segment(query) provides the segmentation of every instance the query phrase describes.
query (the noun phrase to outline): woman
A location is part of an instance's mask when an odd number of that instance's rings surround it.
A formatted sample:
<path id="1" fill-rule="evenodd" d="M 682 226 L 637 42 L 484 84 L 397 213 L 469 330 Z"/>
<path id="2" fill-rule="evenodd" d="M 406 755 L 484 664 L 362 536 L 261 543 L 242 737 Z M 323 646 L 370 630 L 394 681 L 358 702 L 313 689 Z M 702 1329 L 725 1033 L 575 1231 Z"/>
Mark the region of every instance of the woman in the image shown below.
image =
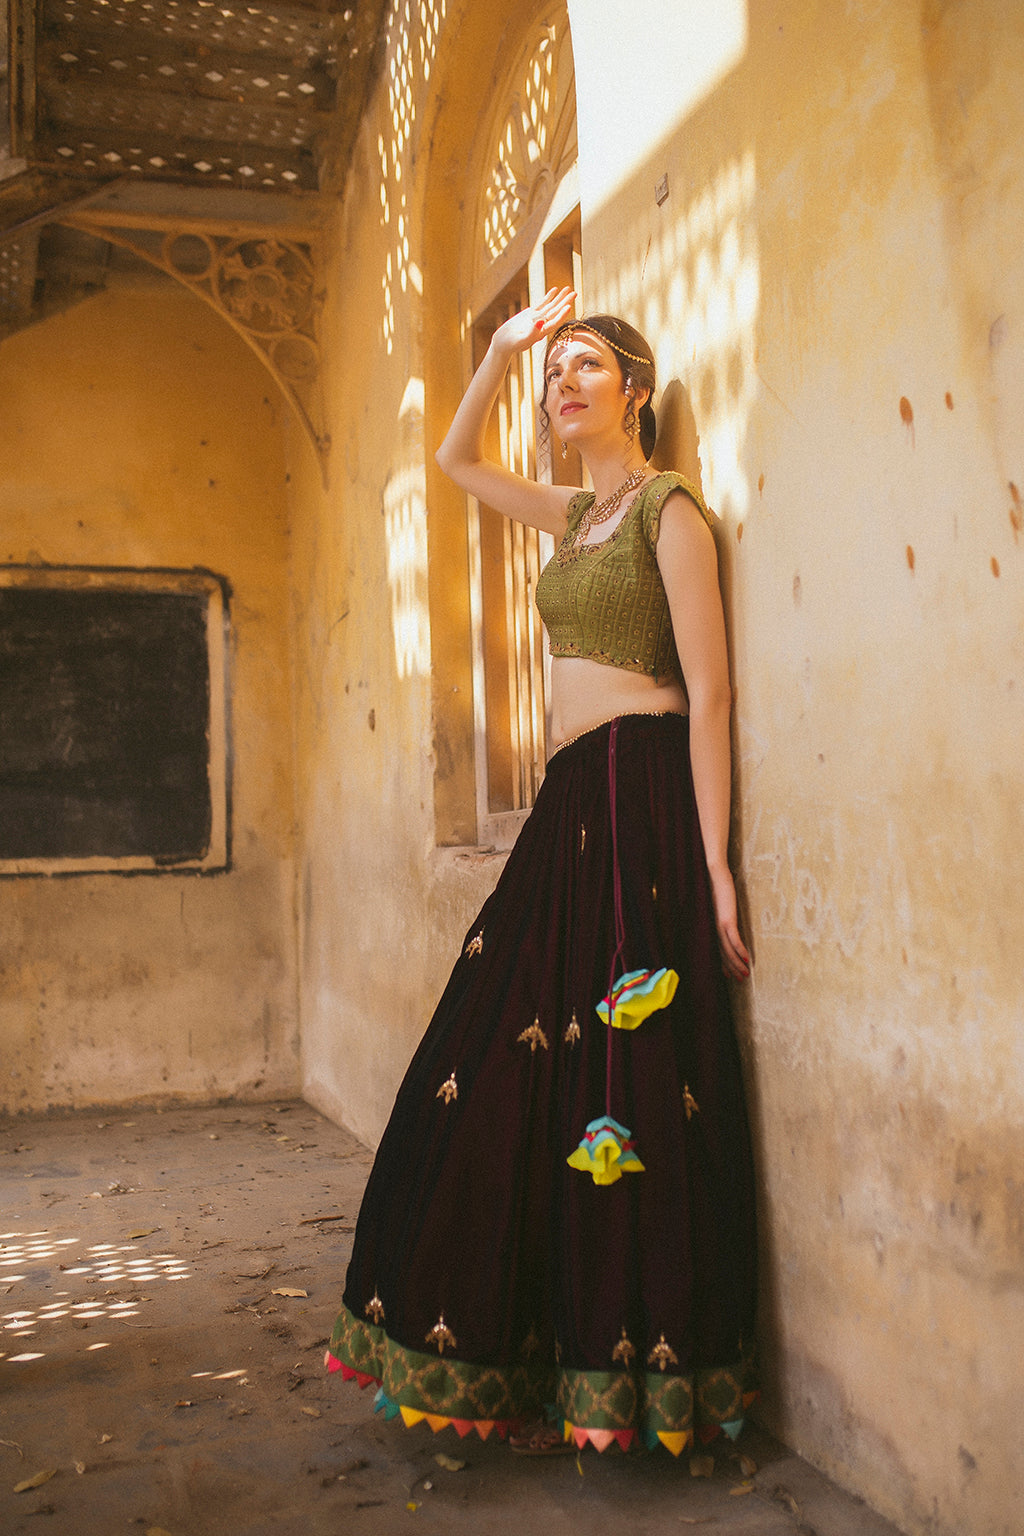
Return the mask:
<path id="1" fill-rule="evenodd" d="M 677 475 L 652 472 L 654 358 L 639 332 L 608 316 L 570 321 L 575 294 L 563 288 L 499 326 L 436 457 L 443 470 L 479 500 L 561 541 L 538 584 L 537 601 L 552 640 L 552 755 L 537 800 L 494 891 L 470 929 L 444 994 L 402 1085 L 368 1183 L 327 1366 L 378 1388 L 377 1405 L 390 1417 L 512 1436 L 513 1448 L 543 1454 L 575 1444 L 665 1445 L 677 1455 L 696 1435 L 737 1434 L 751 1393 L 751 1350 L 755 1291 L 753 1181 L 740 1071 L 722 972 L 738 980 L 750 973 L 727 856 L 730 797 L 730 683 L 714 544 L 701 492 Z M 542 414 L 558 441 L 577 446 L 593 481 L 593 493 L 530 481 L 485 458 L 485 428 L 511 357 L 547 337 Z"/>

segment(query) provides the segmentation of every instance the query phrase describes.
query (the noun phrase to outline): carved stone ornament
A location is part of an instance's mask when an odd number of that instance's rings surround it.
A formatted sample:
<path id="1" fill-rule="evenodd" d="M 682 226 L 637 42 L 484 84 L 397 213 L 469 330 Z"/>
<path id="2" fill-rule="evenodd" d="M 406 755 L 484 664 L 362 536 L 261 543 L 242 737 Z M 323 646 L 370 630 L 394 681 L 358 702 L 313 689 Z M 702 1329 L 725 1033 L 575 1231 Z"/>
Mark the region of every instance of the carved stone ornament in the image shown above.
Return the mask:
<path id="1" fill-rule="evenodd" d="M 318 455 L 324 475 L 331 441 L 325 429 L 318 328 L 323 296 L 317 284 L 315 252 L 309 243 L 258 235 L 238 239 L 209 232 L 106 228 L 103 236 L 135 252 L 191 290 L 217 311 L 262 359 L 294 409 Z"/>

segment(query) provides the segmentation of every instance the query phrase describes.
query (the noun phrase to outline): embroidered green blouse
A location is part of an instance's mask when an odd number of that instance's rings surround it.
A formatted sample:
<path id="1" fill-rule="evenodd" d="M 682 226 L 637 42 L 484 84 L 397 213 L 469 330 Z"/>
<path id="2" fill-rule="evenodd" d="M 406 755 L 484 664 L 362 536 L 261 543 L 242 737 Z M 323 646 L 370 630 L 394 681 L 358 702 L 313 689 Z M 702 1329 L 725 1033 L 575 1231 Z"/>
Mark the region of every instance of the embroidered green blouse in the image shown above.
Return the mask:
<path id="1" fill-rule="evenodd" d="M 584 658 L 659 678 L 681 676 L 668 603 L 656 558 L 662 508 L 669 493 L 680 488 L 692 498 L 711 527 L 713 519 L 699 490 L 681 475 L 665 471 L 643 487 L 612 534 L 600 543 L 584 546 L 563 566 L 556 557 L 547 563 L 537 582 L 536 602 L 549 635 L 551 656 Z M 593 492 L 580 492 L 570 501 L 562 551 L 570 547 L 583 514 L 594 498 Z"/>

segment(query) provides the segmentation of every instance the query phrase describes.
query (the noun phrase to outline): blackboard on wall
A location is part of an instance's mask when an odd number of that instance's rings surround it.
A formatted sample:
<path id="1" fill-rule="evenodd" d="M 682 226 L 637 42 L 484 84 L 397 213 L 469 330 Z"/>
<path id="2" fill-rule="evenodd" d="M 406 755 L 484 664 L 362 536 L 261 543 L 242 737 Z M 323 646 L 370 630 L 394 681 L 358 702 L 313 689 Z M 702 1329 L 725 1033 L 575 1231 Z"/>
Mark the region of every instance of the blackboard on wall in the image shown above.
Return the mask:
<path id="1" fill-rule="evenodd" d="M 215 830 L 224 820 L 214 748 L 215 716 L 222 713 L 223 678 L 211 653 L 211 594 L 225 595 L 219 582 L 204 573 L 20 571 L 0 589 L 0 866 L 6 873 L 58 872 L 67 869 L 209 867 Z"/>

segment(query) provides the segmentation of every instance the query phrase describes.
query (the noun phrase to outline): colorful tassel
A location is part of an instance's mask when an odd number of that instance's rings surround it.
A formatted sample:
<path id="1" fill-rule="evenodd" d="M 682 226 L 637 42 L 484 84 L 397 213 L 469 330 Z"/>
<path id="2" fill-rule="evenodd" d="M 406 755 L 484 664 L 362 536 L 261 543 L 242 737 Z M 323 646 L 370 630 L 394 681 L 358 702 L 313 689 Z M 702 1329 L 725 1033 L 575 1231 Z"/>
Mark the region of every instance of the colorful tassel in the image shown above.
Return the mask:
<path id="1" fill-rule="evenodd" d="M 644 969 L 622 974 L 606 997 L 596 1005 L 596 1010 L 602 1021 L 616 1028 L 634 1030 L 654 1012 L 668 1006 L 675 994 L 679 978 L 673 969 L 663 967 L 655 971 Z"/>
<path id="2" fill-rule="evenodd" d="M 630 1132 L 608 1114 L 590 1122 L 578 1147 L 567 1159 L 568 1164 L 576 1170 L 591 1174 L 597 1185 L 608 1185 L 617 1181 L 624 1172 L 637 1173 L 645 1169 L 635 1151 Z"/>

